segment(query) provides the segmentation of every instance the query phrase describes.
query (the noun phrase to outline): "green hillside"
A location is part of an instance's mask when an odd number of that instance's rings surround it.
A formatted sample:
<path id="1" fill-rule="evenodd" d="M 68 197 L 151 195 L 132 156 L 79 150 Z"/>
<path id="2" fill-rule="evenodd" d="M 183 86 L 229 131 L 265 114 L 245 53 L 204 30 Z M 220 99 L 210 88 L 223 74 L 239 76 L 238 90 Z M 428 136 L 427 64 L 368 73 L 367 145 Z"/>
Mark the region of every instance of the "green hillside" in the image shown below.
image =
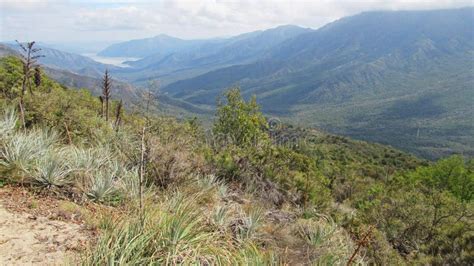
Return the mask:
<path id="1" fill-rule="evenodd" d="M 238 89 L 228 90 L 218 105 L 211 133 L 207 132 L 194 120 L 180 122 L 173 118 L 151 114 L 146 109 L 120 110 L 116 101 L 111 102 L 108 122 L 98 98 L 87 91 L 74 89 L 61 85 L 44 75 L 31 81 L 32 86 L 23 97 L 26 127 L 22 126 L 18 107 L 23 69 L 21 61 L 14 57 L 0 58 L 0 101 L 3 111 L 0 121 L 0 184 L 7 189 L 20 186 L 40 196 L 57 197 L 68 203 L 64 212 L 78 214 L 95 236 L 78 258 L 83 265 L 117 264 L 122 265 L 138 264 L 289 265 L 375 264 L 381 265 L 420 264 L 469 264 L 473 259 L 472 200 L 474 185 L 474 163 L 472 159 L 455 156 L 431 163 L 390 147 L 275 123 L 263 116 L 255 99 L 244 101 Z"/>
<path id="2" fill-rule="evenodd" d="M 474 19 L 472 8 L 447 10 L 421 11 L 369 12 L 341 19 L 312 32 L 304 33 L 282 43 L 269 51 L 264 58 L 256 62 L 219 69 L 196 77 L 175 82 L 163 88 L 169 95 L 200 106 L 213 106 L 215 97 L 228 87 L 238 84 L 246 97 L 256 94 L 265 113 L 303 124 L 358 138 L 392 145 L 428 158 L 439 158 L 448 154 L 461 153 L 472 155 L 474 151 L 473 127 L 472 86 L 473 81 L 474 41 L 472 30 Z"/>

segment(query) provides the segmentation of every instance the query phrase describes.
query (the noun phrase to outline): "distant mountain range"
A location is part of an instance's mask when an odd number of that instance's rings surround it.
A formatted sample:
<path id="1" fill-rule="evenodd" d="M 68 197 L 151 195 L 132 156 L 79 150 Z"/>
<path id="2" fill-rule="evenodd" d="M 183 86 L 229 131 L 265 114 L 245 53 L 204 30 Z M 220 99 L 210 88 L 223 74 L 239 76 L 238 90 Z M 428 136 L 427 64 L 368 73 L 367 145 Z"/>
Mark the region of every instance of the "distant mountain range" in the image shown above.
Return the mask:
<path id="1" fill-rule="evenodd" d="M 225 39 L 197 40 L 182 40 L 164 35 L 160 35 L 154 38 L 131 41 L 110 46 L 98 55 L 113 55 L 121 57 L 132 56 L 138 57 L 149 54 L 141 60 L 126 62 L 133 69 L 124 69 L 114 72 L 120 77 L 134 83 L 142 84 L 151 79 L 159 79 L 161 83 L 165 85 L 175 81 L 193 77 L 218 69 L 239 64 L 245 64 L 257 61 L 270 50 L 285 41 L 312 30 L 290 25 L 286 25 L 263 31 L 256 31 Z M 134 47 L 139 52 L 133 54 Z"/>
<path id="2" fill-rule="evenodd" d="M 207 40 L 184 40 L 166 35 L 114 44 L 99 52 L 100 56 L 137 57 L 143 59 L 127 62 L 130 68 L 122 68 L 98 63 L 77 55 L 44 49 L 47 57 L 41 62 L 50 67 L 65 69 L 79 75 L 99 77 L 107 66 L 115 78 L 143 87 L 150 80 L 157 79 L 161 82 L 160 97 L 167 104 L 192 113 L 207 114 L 214 108 L 217 97 L 228 87 L 239 85 L 245 97 L 255 94 L 265 113 L 295 123 L 315 127 L 365 140 L 390 144 L 428 158 L 437 158 L 454 152 L 474 155 L 474 7 L 448 10 L 416 11 L 391 11 L 369 12 L 343 18 L 316 30 L 288 25 L 262 31 L 251 32 L 233 37 Z"/>
<path id="3" fill-rule="evenodd" d="M 267 114 L 285 118 L 290 121 L 321 128 L 361 139 L 389 144 L 432 158 L 443 156 L 454 151 L 474 154 L 474 111 L 473 107 L 474 93 L 474 21 L 473 8 L 451 10 L 382 12 L 370 12 L 341 19 L 318 30 L 300 34 L 275 46 L 259 56 L 259 60 L 246 64 L 239 64 L 214 70 L 198 76 L 174 82 L 164 87 L 163 91 L 173 97 L 203 107 L 214 106 L 216 97 L 226 88 L 233 85 L 239 85 L 247 97 L 254 93 Z"/>
<path id="4" fill-rule="evenodd" d="M 117 68 L 116 66 L 104 64 L 95 61 L 88 57 L 72 53 L 66 52 L 51 48 L 40 45 L 36 45 L 36 47 L 41 48 L 41 53 L 44 57 L 39 58 L 39 62 L 44 65 L 49 67 L 61 70 L 66 70 L 80 75 L 97 78 L 102 76 L 106 68 L 113 70 Z M 20 51 L 20 47 L 15 43 L 5 43 L 3 44 L 16 51 Z"/>

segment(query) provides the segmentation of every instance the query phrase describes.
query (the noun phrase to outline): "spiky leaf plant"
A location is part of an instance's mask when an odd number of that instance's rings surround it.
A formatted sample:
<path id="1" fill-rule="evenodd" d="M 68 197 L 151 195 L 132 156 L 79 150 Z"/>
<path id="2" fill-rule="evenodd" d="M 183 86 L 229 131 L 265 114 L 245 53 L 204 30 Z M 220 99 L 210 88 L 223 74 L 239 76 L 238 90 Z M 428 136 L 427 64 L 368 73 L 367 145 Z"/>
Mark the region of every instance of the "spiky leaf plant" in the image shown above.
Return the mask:
<path id="1" fill-rule="evenodd" d="M 41 187 L 50 188 L 59 188 L 71 183 L 70 173 L 72 169 L 69 166 L 65 156 L 64 151 L 58 150 L 52 150 L 47 153 L 38 160 L 37 161 L 35 169 L 32 173 L 33 178 L 35 183 Z"/>
<path id="2" fill-rule="evenodd" d="M 100 146 L 93 148 L 85 148 L 87 149 L 74 147 L 69 148 L 69 156 L 71 163 L 71 167 L 76 171 L 84 172 L 89 173 L 96 170 L 103 168 L 106 164 L 112 160 L 113 156 L 109 148 L 107 147 Z"/>
<path id="3" fill-rule="evenodd" d="M 229 221 L 229 217 L 230 207 L 226 205 L 221 205 L 223 206 L 218 206 L 214 211 L 212 215 L 212 222 L 217 228 L 221 230 L 225 230 Z"/>
<path id="4" fill-rule="evenodd" d="M 316 265 L 338 265 L 346 263 L 353 250 L 352 243 L 346 232 L 341 228 L 328 216 L 318 214 L 319 218 L 301 219 L 296 222 L 296 232 L 309 246 L 309 260 Z M 356 258 L 357 263 L 355 265 L 363 264 L 361 258 Z"/>
<path id="5" fill-rule="evenodd" d="M 118 200 L 120 195 L 118 186 L 119 187 L 117 179 L 118 179 L 118 172 L 113 170 L 99 170 L 93 175 L 92 184 L 90 188 L 86 194 L 88 197 L 94 201 L 104 203 L 111 202 L 115 200 Z"/>
<path id="6" fill-rule="evenodd" d="M 31 172 L 35 170 L 37 160 L 38 160 L 47 154 L 57 140 L 57 136 L 54 132 L 45 130 L 33 130 L 25 133 L 15 133 L 3 143 L 2 142 L 0 164 L 0 172 L 11 181 L 16 182 L 28 182 L 32 181 L 27 179 Z"/>
<path id="7" fill-rule="evenodd" d="M 258 231 L 257 231 L 262 224 L 264 217 L 264 210 L 259 207 L 251 208 L 248 214 L 242 214 L 240 218 L 234 221 L 231 226 L 234 233 L 239 241 L 244 241 L 253 239 L 258 236 Z"/>
<path id="8" fill-rule="evenodd" d="M 336 230 L 337 226 L 332 219 L 326 218 L 328 222 L 324 222 L 318 223 L 310 221 L 305 221 L 307 222 L 302 221 L 298 226 L 298 232 L 301 237 L 309 244 L 313 246 L 318 246 L 322 244 L 329 239 Z"/>
<path id="9" fill-rule="evenodd" d="M 129 170 L 124 170 L 120 179 L 120 189 L 123 193 L 123 194 L 127 196 L 129 200 L 137 200 L 139 196 L 140 192 L 140 182 L 138 170 L 137 168 L 133 168 Z M 148 198 L 148 196 L 152 194 L 153 190 L 153 186 L 144 186 L 143 189 L 144 198 Z"/>
<path id="10" fill-rule="evenodd" d="M 9 136 L 13 133 L 18 119 L 15 111 L 12 107 L 11 109 L 6 109 L 3 114 L 0 121 L 0 143 L 4 143 Z"/>

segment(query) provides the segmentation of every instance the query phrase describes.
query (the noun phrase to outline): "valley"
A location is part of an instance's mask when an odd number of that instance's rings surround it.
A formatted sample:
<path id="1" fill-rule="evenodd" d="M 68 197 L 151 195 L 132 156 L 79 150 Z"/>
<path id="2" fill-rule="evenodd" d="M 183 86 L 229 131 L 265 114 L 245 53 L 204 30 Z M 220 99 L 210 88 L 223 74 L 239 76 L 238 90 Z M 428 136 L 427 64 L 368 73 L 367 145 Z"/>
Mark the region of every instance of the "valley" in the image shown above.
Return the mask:
<path id="1" fill-rule="evenodd" d="M 237 35 L 233 37 L 196 40 L 185 40 L 162 34 L 155 37 L 114 44 L 99 52 L 101 63 L 82 56 L 47 48 L 42 49 L 45 56 L 39 60 L 48 67 L 63 69 L 85 77 L 100 78 L 106 67 L 120 84 L 130 84 L 129 90 L 144 91 L 151 81 L 159 81 L 155 98 L 181 118 L 196 116 L 207 123 L 214 108 L 217 97 L 230 87 L 239 86 L 245 98 L 255 95 L 265 114 L 296 125 L 303 125 L 364 140 L 377 142 L 393 146 L 429 159 L 439 158 L 456 153 L 474 155 L 473 85 L 474 81 L 474 39 L 470 25 L 474 23 L 472 7 L 452 10 L 380 12 L 367 12 L 338 20 L 318 29 L 312 29 L 289 25 Z M 73 86 L 83 87 L 77 75 Z M 123 98 L 134 97 L 128 92 L 116 96 Z M 65 81 L 64 75 L 59 75 L 61 83 Z"/>

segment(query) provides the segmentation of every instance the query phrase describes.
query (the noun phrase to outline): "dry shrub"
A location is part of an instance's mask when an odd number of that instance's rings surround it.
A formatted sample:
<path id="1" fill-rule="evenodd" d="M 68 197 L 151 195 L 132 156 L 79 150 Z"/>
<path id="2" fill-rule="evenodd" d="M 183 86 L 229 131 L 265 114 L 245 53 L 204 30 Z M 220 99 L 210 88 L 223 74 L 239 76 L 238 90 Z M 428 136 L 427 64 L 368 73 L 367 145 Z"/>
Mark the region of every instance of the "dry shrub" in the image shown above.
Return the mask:
<path id="1" fill-rule="evenodd" d="M 147 156 L 148 166 L 148 175 L 150 180 L 159 187 L 165 188 L 172 184 L 180 184 L 190 176 L 200 175 L 204 175 L 209 172 L 204 159 L 203 153 L 198 151 L 202 146 L 199 138 L 193 134 L 191 129 L 185 124 L 179 124 L 171 120 L 162 121 L 160 120 L 152 127 L 151 135 L 148 139 L 148 146 L 149 148 Z"/>

